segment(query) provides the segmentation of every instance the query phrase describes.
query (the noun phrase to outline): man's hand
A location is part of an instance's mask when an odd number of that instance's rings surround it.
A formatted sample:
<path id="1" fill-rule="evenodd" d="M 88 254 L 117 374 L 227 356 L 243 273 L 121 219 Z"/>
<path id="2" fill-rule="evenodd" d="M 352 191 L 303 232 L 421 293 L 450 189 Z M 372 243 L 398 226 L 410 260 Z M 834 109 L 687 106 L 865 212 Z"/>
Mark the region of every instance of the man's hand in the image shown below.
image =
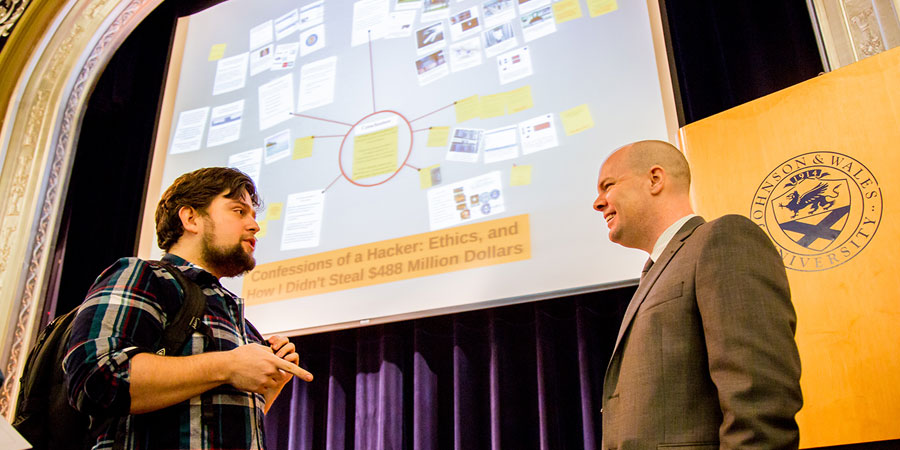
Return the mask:
<path id="1" fill-rule="evenodd" d="M 248 344 L 225 352 L 210 352 L 182 357 L 161 356 L 150 353 L 139 353 L 131 359 L 129 372 L 130 376 L 131 414 L 139 414 L 159 410 L 201 394 L 222 384 L 230 384 L 240 390 L 261 394 L 266 398 L 266 411 L 292 375 L 307 381 L 313 380 L 313 375 L 298 366 L 299 358 L 294 345 L 283 337 L 274 337 L 269 340 L 270 345 Z"/>
<path id="2" fill-rule="evenodd" d="M 299 361 L 299 357 L 294 350 L 293 344 L 279 342 L 279 355 L 275 353 L 273 348 L 257 344 L 250 344 L 244 345 L 228 352 L 230 371 L 228 378 L 230 384 L 239 389 L 265 395 L 273 390 L 277 392 L 292 375 L 307 381 L 312 381 L 312 374 L 296 365 Z"/>
<path id="3" fill-rule="evenodd" d="M 276 335 L 269 338 L 267 341 L 270 345 L 270 347 L 276 356 L 296 365 L 299 365 L 299 354 L 297 354 L 295 345 L 286 338 L 281 336 Z M 306 381 L 312 381 L 312 374 L 300 368 L 304 373 L 304 375 L 296 375 Z M 283 383 L 286 383 L 295 373 L 282 371 Z"/>
<path id="4" fill-rule="evenodd" d="M 287 360 L 296 364 L 299 362 L 299 356 L 296 352 L 296 348 L 294 344 L 290 342 L 287 338 L 276 335 L 271 337 L 267 340 L 273 352 L 279 357 Z"/>

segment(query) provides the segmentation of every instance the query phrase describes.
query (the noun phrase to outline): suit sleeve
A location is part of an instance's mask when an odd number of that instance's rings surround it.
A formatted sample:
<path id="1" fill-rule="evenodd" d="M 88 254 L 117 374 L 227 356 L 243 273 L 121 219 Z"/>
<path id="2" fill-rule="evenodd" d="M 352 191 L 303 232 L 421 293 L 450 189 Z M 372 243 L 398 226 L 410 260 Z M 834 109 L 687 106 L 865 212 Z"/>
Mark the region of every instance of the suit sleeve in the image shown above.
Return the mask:
<path id="1" fill-rule="evenodd" d="M 794 336 L 796 319 L 784 266 L 769 238 L 752 222 L 742 216 L 727 216 L 710 223 L 697 265 L 697 301 L 706 341 L 710 375 L 717 388 L 723 419 L 719 432 L 721 448 L 764 449 L 797 449 L 799 444 L 799 431 L 794 417 L 802 405 L 800 385 L 800 360 Z"/>

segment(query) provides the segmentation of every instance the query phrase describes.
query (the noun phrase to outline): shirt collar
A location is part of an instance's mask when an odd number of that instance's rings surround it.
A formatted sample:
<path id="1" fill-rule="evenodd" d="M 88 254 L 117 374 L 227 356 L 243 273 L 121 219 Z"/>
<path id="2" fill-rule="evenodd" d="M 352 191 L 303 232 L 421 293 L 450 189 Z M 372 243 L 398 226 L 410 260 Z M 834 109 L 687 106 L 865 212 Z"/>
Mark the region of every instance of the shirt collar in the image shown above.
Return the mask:
<path id="1" fill-rule="evenodd" d="M 650 259 L 656 262 L 671 240 L 687 221 L 698 215 L 696 214 L 689 214 L 676 221 L 665 230 L 660 236 L 656 242 L 650 255 Z"/>
<path id="2" fill-rule="evenodd" d="M 180 266 L 200 270 L 206 270 L 201 267 L 175 254 L 171 253 L 166 253 L 162 256 L 161 260 L 168 262 L 176 266 Z"/>
<path id="3" fill-rule="evenodd" d="M 189 261 L 177 255 L 170 253 L 165 253 L 161 259 L 176 266 L 187 268 L 187 270 L 181 269 L 189 278 L 199 282 L 203 282 L 215 284 L 219 284 L 218 279 L 204 268 Z"/>

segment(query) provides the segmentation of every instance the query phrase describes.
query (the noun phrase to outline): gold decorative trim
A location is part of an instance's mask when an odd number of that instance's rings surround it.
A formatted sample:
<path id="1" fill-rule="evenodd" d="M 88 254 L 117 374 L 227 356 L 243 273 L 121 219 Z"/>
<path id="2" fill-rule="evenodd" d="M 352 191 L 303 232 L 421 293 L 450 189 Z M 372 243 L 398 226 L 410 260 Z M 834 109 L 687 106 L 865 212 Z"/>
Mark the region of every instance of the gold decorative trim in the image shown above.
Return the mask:
<path id="1" fill-rule="evenodd" d="M 0 37 L 6 37 L 10 35 L 11 30 L 21 17 L 31 0 L 22 0 L 18 1 L 6 0 L 0 0 Z"/>
<path id="2" fill-rule="evenodd" d="M 60 194 L 68 182 L 77 130 L 81 123 L 88 94 L 99 78 L 103 68 L 127 36 L 162 0 L 113 1 L 109 0 L 76 0 L 74 5 L 55 29 L 45 29 L 45 36 L 52 36 L 50 43 L 38 56 L 33 73 L 21 75 L 25 85 L 18 110 L 11 108 L 4 121 L 10 136 L 5 163 L 0 178 L 0 253 L 0 304 L 13 297 L 15 322 L 9 321 L 8 347 L 4 348 L 5 361 L 0 364 L 7 376 L 0 392 L 0 413 L 8 418 L 12 415 L 12 404 L 27 349 L 37 322 L 50 267 L 49 258 L 57 231 L 62 205 Z M 105 29 L 100 28 L 108 17 L 116 17 Z M 28 263 L 23 268 L 9 263 L 17 260 Z M 79 62 L 89 50 L 89 55 L 79 66 Z M 30 230 L 28 240 L 22 233 Z"/>
<path id="3" fill-rule="evenodd" d="M 833 70 L 900 45 L 900 14 L 897 9 L 898 0 L 807 0 L 811 15 L 815 22 L 821 49 L 824 51 L 824 63 Z"/>

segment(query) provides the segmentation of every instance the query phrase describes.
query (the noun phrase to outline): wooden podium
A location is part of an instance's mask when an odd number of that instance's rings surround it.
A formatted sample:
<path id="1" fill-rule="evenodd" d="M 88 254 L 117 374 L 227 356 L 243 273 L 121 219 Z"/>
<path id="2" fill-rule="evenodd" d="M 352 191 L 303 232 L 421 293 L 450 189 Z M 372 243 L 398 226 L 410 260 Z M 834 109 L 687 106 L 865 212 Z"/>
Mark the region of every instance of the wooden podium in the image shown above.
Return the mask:
<path id="1" fill-rule="evenodd" d="M 801 429 L 801 448 L 895 439 L 900 438 L 900 262 L 898 242 L 900 232 L 900 47 L 681 128 L 680 142 L 694 173 L 692 198 L 697 212 L 708 219 L 729 213 L 745 214 L 767 232 L 784 258 L 798 317 L 797 340 L 801 357 L 804 406 L 797 417 Z"/>

